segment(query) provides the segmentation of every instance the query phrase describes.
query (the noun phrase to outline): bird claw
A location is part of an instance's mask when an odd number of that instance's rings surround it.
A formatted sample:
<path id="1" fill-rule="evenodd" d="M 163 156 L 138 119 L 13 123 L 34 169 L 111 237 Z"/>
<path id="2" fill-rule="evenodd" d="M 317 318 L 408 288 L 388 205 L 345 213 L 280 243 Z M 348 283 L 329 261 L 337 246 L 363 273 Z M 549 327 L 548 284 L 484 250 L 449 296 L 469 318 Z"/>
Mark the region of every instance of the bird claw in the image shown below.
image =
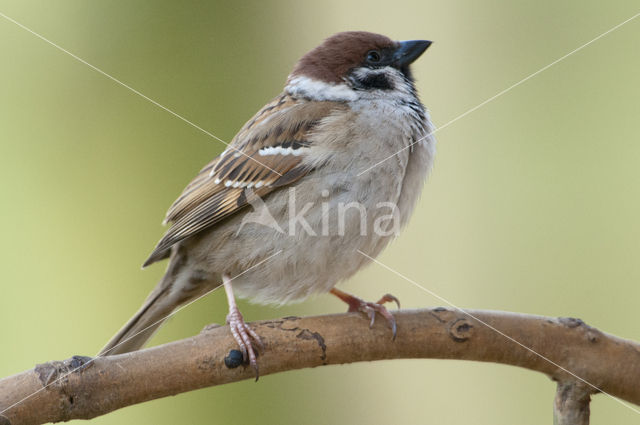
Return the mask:
<path id="1" fill-rule="evenodd" d="M 384 304 L 388 302 L 395 302 L 399 310 L 401 307 L 399 299 L 391 294 L 387 293 L 379 299 L 379 300 L 375 303 L 380 305 Z"/>
<path id="2" fill-rule="evenodd" d="M 397 333 L 397 326 L 396 321 L 393 315 L 382 305 L 384 302 L 395 301 L 399 306 L 399 303 L 395 297 L 391 296 L 393 298 L 385 301 L 381 301 L 386 297 L 390 295 L 387 294 L 379 301 L 375 303 L 371 302 L 366 302 L 362 300 L 358 308 L 359 311 L 364 313 L 369 317 L 370 321 L 369 327 L 372 328 L 375 322 L 376 313 L 380 314 L 390 324 L 392 331 L 392 339 L 395 340 Z"/>
<path id="3" fill-rule="evenodd" d="M 260 350 L 264 349 L 264 345 L 259 335 L 245 323 L 242 315 L 239 310 L 236 308 L 231 310 L 227 316 L 226 321 L 230 328 L 232 335 L 242 351 L 243 361 L 246 365 L 247 361 L 252 366 L 255 371 L 257 381 L 259 377 L 259 371 L 257 361 L 257 353 L 254 349 L 252 342 L 256 344 Z"/>
<path id="4" fill-rule="evenodd" d="M 359 298 L 334 288 L 330 292 L 349 305 L 348 312 L 354 312 L 358 311 L 366 314 L 370 321 L 370 328 L 374 326 L 376 313 L 380 314 L 390 324 L 392 331 L 392 337 L 394 341 L 397 333 L 397 327 L 395 318 L 383 305 L 384 303 L 391 302 L 395 302 L 400 309 L 400 302 L 396 297 L 390 294 L 386 294 L 376 302 L 367 302 Z"/>

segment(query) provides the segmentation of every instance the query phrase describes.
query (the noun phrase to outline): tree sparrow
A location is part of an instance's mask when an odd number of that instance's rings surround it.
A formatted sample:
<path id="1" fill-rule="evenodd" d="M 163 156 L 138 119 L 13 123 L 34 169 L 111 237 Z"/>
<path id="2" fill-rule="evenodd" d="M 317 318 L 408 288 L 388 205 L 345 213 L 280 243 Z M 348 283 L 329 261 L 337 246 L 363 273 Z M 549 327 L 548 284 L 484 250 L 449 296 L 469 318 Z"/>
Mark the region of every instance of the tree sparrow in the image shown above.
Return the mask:
<path id="1" fill-rule="evenodd" d="M 136 314 L 101 351 L 100 355 L 110 355 L 132 351 L 142 347 L 170 313 L 180 306 L 221 285 L 225 287 L 229 305 L 228 324 L 247 361 L 258 371 L 254 343 L 262 348 L 260 338 L 245 322 L 235 302 L 234 293 L 260 303 L 281 304 L 302 300 L 315 293 L 331 292 L 349 305 L 349 311 L 363 311 L 373 322 L 376 312 L 388 320 L 395 336 L 395 319 L 381 304 L 397 299 L 388 294 L 376 303 L 367 302 L 334 288 L 337 283 L 351 276 L 378 254 L 395 236 L 397 228 L 407 222 L 432 164 L 436 146 L 428 114 L 418 98 L 409 67 L 432 43 L 421 40 L 396 42 L 384 36 L 366 32 L 344 32 L 333 35 L 301 58 L 289 76 L 284 91 L 246 123 L 224 152 L 204 167 L 169 209 L 165 221 L 172 224 L 143 266 L 170 257 L 167 272 Z M 246 221 L 257 199 L 263 207 L 271 225 L 259 220 Z"/>

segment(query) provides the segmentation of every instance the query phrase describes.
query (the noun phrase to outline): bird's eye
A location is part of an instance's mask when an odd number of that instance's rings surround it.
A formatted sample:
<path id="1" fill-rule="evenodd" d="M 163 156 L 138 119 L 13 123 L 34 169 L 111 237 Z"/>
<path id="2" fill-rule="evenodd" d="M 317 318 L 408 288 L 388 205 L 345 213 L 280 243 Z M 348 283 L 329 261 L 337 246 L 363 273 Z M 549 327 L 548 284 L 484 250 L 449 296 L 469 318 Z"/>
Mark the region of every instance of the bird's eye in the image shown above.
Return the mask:
<path id="1" fill-rule="evenodd" d="M 367 61 L 371 63 L 376 63 L 380 62 L 381 58 L 381 56 L 379 52 L 375 50 L 374 50 L 367 52 Z"/>

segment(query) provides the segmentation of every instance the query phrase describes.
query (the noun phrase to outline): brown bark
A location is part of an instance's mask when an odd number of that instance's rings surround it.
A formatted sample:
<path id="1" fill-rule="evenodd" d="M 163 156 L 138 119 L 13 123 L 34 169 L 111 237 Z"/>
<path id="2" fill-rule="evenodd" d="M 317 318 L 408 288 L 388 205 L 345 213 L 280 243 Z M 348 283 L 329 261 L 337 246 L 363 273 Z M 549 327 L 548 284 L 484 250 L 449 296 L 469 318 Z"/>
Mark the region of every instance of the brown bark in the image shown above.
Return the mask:
<path id="1" fill-rule="evenodd" d="M 554 402 L 554 425 L 589 425 L 590 407 L 589 407 L 591 392 L 590 387 L 579 381 L 565 381 L 558 383 L 556 395 Z"/>
<path id="2" fill-rule="evenodd" d="M 355 313 L 303 318 L 292 317 L 252 324 L 265 343 L 259 362 L 261 376 L 289 370 L 326 365 L 387 359 L 414 358 L 462 359 L 509 364 L 544 373 L 559 382 L 554 408 L 556 420 L 563 424 L 587 424 L 589 396 L 600 390 L 636 404 L 640 404 L 640 344 L 603 333 L 576 319 L 560 319 L 512 313 L 469 310 L 465 313 L 441 308 L 397 312 L 398 332 L 395 342 L 386 323 L 379 319 L 371 330 L 367 320 Z M 227 328 L 213 325 L 194 337 L 137 352 L 97 359 L 70 373 L 82 361 L 78 358 L 39 365 L 34 369 L 0 380 L 0 425 L 38 424 L 79 418 L 88 419 L 126 406 L 199 388 L 255 378 L 251 367 L 227 368 L 224 359 L 236 345 Z M 525 348 L 504 335 L 509 336 L 530 349 Z"/>

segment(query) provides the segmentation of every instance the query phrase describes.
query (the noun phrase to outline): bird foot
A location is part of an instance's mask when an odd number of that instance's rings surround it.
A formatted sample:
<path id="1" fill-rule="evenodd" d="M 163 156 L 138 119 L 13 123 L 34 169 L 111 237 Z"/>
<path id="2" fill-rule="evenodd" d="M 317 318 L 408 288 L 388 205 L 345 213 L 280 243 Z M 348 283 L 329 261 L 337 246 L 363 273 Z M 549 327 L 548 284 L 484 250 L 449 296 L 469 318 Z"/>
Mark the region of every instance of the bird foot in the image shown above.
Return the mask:
<path id="1" fill-rule="evenodd" d="M 348 312 L 361 312 L 367 315 L 370 320 L 370 328 L 374 325 L 376 314 L 377 313 L 387 320 L 392 330 L 392 337 L 394 341 L 397 333 L 397 327 L 395 317 L 382 305 L 388 302 L 395 302 L 400 309 L 400 302 L 396 297 L 390 294 L 386 294 L 376 302 L 367 302 L 357 297 L 336 289 L 334 288 L 330 292 L 349 305 Z"/>
<path id="2" fill-rule="evenodd" d="M 264 349 L 264 345 L 259 335 L 248 326 L 245 322 L 242 315 L 237 307 L 233 306 L 226 318 L 226 322 L 230 327 L 231 333 L 241 349 L 244 363 L 248 361 L 255 371 L 256 375 L 256 381 L 258 380 L 259 372 L 257 361 L 257 354 L 252 344 L 252 340 L 260 349 Z"/>

